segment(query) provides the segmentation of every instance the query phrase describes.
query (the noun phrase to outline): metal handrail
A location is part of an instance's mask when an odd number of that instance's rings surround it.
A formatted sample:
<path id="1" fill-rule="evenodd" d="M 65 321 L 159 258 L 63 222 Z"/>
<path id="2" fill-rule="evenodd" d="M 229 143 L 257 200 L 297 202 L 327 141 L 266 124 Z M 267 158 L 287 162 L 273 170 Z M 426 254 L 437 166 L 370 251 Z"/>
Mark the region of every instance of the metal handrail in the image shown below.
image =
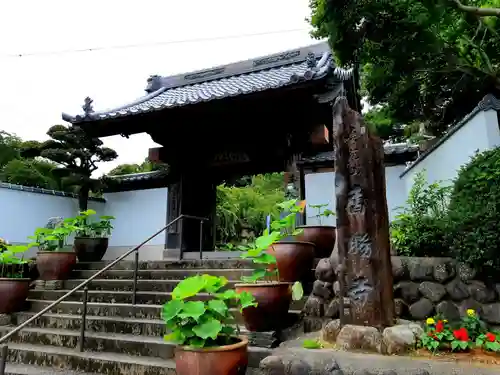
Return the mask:
<path id="1" fill-rule="evenodd" d="M 29 324 L 39 318 L 65 300 L 74 293 L 84 287 L 84 295 L 82 316 L 81 339 L 79 345 L 80 351 L 83 351 L 86 320 L 86 310 L 88 294 L 88 284 L 106 271 L 110 269 L 125 258 L 135 252 L 134 283 L 132 301 L 132 305 L 136 305 L 137 279 L 139 256 L 139 249 L 151 240 L 163 232 L 178 221 L 185 219 L 192 219 L 200 221 L 200 257 L 202 257 L 202 241 L 201 236 L 203 233 L 203 223 L 208 220 L 207 218 L 182 214 L 167 224 L 166 226 L 126 253 L 122 255 L 80 284 L 27 320 L 2 337 L 0 339 L 0 345 L 24 328 Z M 4 375 L 5 371 L 5 367 L 7 360 L 8 348 L 5 344 L 0 350 L 0 375 Z M 181 257 L 183 252 L 181 247 Z"/>

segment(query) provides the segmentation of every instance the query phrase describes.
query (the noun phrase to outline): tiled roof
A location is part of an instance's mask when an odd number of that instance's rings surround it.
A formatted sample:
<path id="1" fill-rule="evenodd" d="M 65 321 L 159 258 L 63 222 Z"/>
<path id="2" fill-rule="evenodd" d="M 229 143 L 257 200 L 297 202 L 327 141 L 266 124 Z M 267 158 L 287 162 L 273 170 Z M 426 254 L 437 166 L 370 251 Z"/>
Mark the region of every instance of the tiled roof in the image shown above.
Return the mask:
<path id="1" fill-rule="evenodd" d="M 108 119 L 178 107 L 230 97 L 274 89 L 299 83 L 304 81 L 321 79 L 329 74 L 341 81 L 348 79 L 351 75 L 352 70 L 345 70 L 335 66 L 327 42 L 298 49 L 196 72 L 169 77 L 152 76 L 148 81 L 147 95 L 133 102 L 118 108 L 98 112 L 93 111 L 91 99 L 87 98 L 84 107 L 84 114 L 75 116 L 63 113 L 63 120 L 74 123 Z"/>
<path id="2" fill-rule="evenodd" d="M 387 157 L 387 155 L 401 154 L 410 153 L 414 153 L 419 151 L 419 147 L 416 145 L 411 145 L 404 143 L 400 143 L 398 144 L 388 144 L 384 145 L 384 153 Z M 322 152 L 312 156 L 305 157 L 299 160 L 299 164 L 310 164 L 331 161 L 335 161 L 335 155 L 333 151 L 328 151 L 326 152 Z"/>
<path id="3" fill-rule="evenodd" d="M 35 187 L 31 187 L 13 184 L 4 182 L 0 182 L 0 188 L 27 192 L 39 194 L 44 194 L 72 198 L 78 198 L 77 194 L 60 191 L 56 190 L 52 190 L 41 188 Z M 105 202 L 105 199 L 101 198 L 93 197 L 89 197 L 89 201 Z"/>
<path id="4" fill-rule="evenodd" d="M 119 182 L 133 182 L 146 181 L 163 178 L 168 175 L 168 170 L 158 170 L 156 171 L 130 174 L 111 176 L 106 176 L 109 178 Z"/>

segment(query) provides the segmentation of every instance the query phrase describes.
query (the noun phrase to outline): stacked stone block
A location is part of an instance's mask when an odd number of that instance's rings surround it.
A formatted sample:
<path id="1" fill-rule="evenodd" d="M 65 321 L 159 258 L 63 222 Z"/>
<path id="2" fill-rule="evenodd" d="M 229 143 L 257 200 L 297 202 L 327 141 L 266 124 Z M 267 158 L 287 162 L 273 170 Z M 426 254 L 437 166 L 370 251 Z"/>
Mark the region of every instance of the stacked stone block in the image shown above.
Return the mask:
<path id="1" fill-rule="evenodd" d="M 394 279 L 394 292 L 396 315 L 401 318 L 416 321 L 420 321 L 439 313 L 452 322 L 463 317 L 468 309 L 474 309 L 484 321 L 491 325 L 500 325 L 500 282 L 485 281 L 475 270 L 464 264 L 449 258 L 428 258 L 402 257 L 392 256 L 392 268 Z M 340 308 L 340 289 L 335 270 L 338 263 L 333 257 L 329 259 L 321 259 L 316 269 L 316 279 L 312 293 L 305 305 L 304 310 L 310 330 L 320 329 L 325 322 L 339 317 Z M 349 306 L 346 299 L 344 305 Z"/>

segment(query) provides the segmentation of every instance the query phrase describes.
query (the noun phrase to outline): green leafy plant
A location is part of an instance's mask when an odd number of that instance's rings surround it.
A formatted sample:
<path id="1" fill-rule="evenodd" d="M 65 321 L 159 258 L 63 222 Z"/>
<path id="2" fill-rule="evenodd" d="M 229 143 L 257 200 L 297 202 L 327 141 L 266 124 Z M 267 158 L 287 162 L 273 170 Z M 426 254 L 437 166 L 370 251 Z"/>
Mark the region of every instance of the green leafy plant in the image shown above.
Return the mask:
<path id="1" fill-rule="evenodd" d="M 78 228 L 73 224 L 74 220 L 70 218 L 68 219 L 64 219 L 64 221 L 53 229 L 49 229 L 50 232 L 47 232 L 47 234 L 43 234 L 43 239 L 46 246 L 43 250 L 46 251 L 64 251 L 68 237 L 72 235 Z"/>
<path id="2" fill-rule="evenodd" d="M 316 215 L 312 216 L 311 218 L 315 217 L 319 222 L 319 225 L 323 225 L 322 220 L 323 218 L 327 218 L 331 216 L 335 216 L 335 214 L 332 210 L 324 208 L 328 206 L 328 204 L 320 204 L 312 205 L 312 204 L 308 206 L 310 207 L 317 210 L 317 211 Z"/>
<path id="3" fill-rule="evenodd" d="M 246 247 L 246 251 L 240 257 L 244 259 L 251 259 L 256 267 L 250 276 L 243 276 L 242 281 L 253 283 L 260 281 L 266 281 L 279 280 L 279 271 L 276 265 L 276 257 L 269 251 L 275 243 L 291 235 L 296 235 L 301 233 L 303 229 L 296 229 L 296 221 L 297 213 L 302 212 L 304 207 L 305 201 L 299 205 L 297 200 L 293 199 L 278 204 L 279 209 L 288 213 L 282 218 L 271 222 L 271 231 L 265 230 L 263 235 L 259 236 L 254 242 Z M 298 281 L 292 285 L 292 298 L 299 301 L 303 296 L 303 288 L 301 283 Z"/>
<path id="4" fill-rule="evenodd" d="M 427 319 L 426 324 L 424 328 L 424 332 L 420 338 L 419 342 L 419 346 L 426 349 L 431 352 L 434 353 L 440 349 L 448 347 L 453 339 L 453 333 L 450 326 L 449 327 L 448 321 L 438 316 Z"/>
<path id="5" fill-rule="evenodd" d="M 47 237 L 50 237 L 55 228 L 37 228 L 32 236 L 27 237 L 38 244 L 38 249 L 41 251 L 55 251 L 58 247 L 61 248 L 64 246 L 64 242 L 60 243 L 56 240 L 47 239 Z M 58 224 L 58 226 L 60 225 L 62 224 Z"/>
<path id="6" fill-rule="evenodd" d="M 399 212 L 391 224 L 391 240 L 393 247 L 397 250 L 398 255 L 411 256 L 448 256 L 450 251 L 447 236 L 447 231 L 449 226 L 448 209 L 449 194 L 452 187 L 442 185 L 441 181 L 430 184 L 426 183 L 425 172 L 420 172 L 416 176 L 408 197 L 405 207 L 397 207 Z"/>
<path id="7" fill-rule="evenodd" d="M 7 245 L 9 245 L 9 243 L 5 240 L 2 238 L 0 238 L 0 252 L 2 252 L 6 250 L 7 250 Z"/>
<path id="8" fill-rule="evenodd" d="M 320 340 L 318 339 L 305 339 L 303 342 L 303 348 L 308 349 L 321 349 L 324 347 Z"/>
<path id="9" fill-rule="evenodd" d="M 232 316 L 228 304 L 232 302 L 240 306 L 240 311 L 251 306 L 256 306 L 253 296 L 246 292 L 237 293 L 232 289 L 220 291 L 229 282 L 226 278 L 213 276 L 204 274 L 186 278 L 177 285 L 172 294 L 172 299 L 163 305 L 162 317 L 170 333 L 165 336 L 165 340 L 173 342 L 177 344 L 200 348 L 227 345 L 236 342 L 237 326 L 231 325 Z M 207 301 L 198 301 L 188 300 L 203 292 L 208 293 L 211 298 Z"/>
<path id="10" fill-rule="evenodd" d="M 82 237 L 98 238 L 110 236 L 113 228 L 111 221 L 116 218 L 113 216 L 100 216 L 98 221 L 92 221 L 92 217 L 96 215 L 96 211 L 90 209 L 85 211 L 80 212 L 80 214 L 74 218 L 70 220 L 72 225 L 74 225 L 77 236 Z"/>
<path id="11" fill-rule="evenodd" d="M 497 251 L 500 246 L 500 223 L 498 219 L 500 212 L 500 149 L 498 147 L 475 155 L 470 161 L 459 170 L 450 199 L 449 215 L 451 224 L 448 236 L 452 253 L 451 255 L 461 261 L 469 264 L 484 274 L 490 273 L 496 275 L 500 268 L 500 258 Z"/>
<path id="12" fill-rule="evenodd" d="M 476 340 L 476 346 L 482 348 L 487 351 L 491 352 L 500 353 L 500 335 L 497 333 L 490 332 L 486 332 L 478 336 Z"/>
<path id="13" fill-rule="evenodd" d="M 31 261 L 24 259 L 24 253 L 31 248 L 39 244 L 32 243 L 28 245 L 5 245 L 4 250 L 0 252 L 0 278 L 23 278 L 24 265 Z"/>

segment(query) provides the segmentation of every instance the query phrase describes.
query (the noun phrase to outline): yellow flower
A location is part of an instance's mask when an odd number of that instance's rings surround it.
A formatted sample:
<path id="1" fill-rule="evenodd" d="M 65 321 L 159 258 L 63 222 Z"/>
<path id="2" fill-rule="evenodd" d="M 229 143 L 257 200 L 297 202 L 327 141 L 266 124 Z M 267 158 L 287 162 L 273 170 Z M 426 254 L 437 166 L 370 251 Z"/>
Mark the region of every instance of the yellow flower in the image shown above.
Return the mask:
<path id="1" fill-rule="evenodd" d="M 475 314 L 475 310 L 471 309 L 468 309 L 467 312 L 466 312 L 469 317 L 474 317 L 476 313 Z"/>
<path id="2" fill-rule="evenodd" d="M 436 323 L 434 319 L 432 318 L 428 318 L 426 321 L 427 325 L 434 325 Z"/>
<path id="3" fill-rule="evenodd" d="M 443 320 L 444 323 L 448 323 L 448 320 L 444 319 L 446 320 Z"/>

